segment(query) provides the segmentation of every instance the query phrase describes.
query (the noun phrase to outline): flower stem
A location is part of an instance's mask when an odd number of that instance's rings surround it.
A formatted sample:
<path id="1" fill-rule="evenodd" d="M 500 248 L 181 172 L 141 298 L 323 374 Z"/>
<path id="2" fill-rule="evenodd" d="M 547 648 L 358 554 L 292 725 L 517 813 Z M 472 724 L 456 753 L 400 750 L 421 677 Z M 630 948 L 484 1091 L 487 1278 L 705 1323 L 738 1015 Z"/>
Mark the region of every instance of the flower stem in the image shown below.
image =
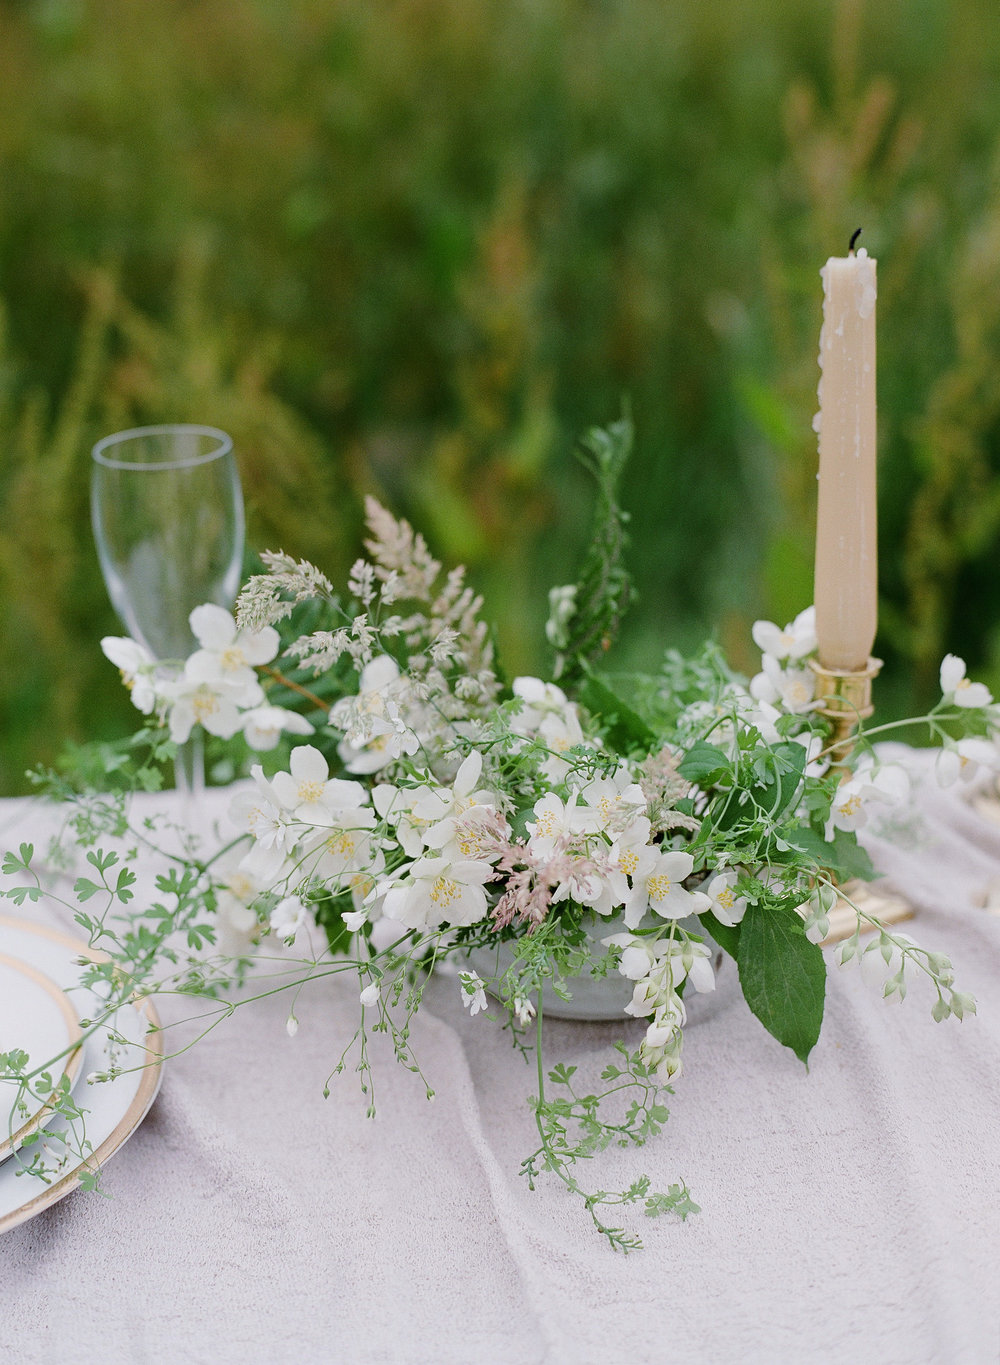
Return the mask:
<path id="1" fill-rule="evenodd" d="M 308 689 L 288 678 L 277 669 L 266 665 L 259 665 L 259 671 L 310 701 L 317 707 L 327 712 L 331 711 L 331 704 L 324 701 Z"/>

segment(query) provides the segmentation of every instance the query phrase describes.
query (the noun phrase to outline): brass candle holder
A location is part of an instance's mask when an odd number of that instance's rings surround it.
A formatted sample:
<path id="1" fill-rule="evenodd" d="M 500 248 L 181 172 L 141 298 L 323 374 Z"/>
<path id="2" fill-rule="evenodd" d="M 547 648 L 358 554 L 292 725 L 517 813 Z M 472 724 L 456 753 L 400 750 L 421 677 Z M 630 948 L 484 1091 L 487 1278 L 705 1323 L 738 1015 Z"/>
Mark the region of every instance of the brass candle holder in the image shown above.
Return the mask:
<path id="1" fill-rule="evenodd" d="M 834 751 L 833 771 L 839 772 L 841 782 L 849 776 L 848 760 L 853 749 L 853 733 L 857 723 L 873 714 L 872 683 L 883 665 L 881 660 L 870 657 L 865 667 L 859 670 L 828 669 L 815 660 L 809 662 L 816 678 L 816 697 L 824 703 L 817 709 L 819 714 L 830 721 L 832 729 L 830 748 Z M 829 932 L 823 944 L 834 943 L 852 935 L 858 929 L 858 918 L 854 906 L 884 923 L 897 923 L 913 917 L 913 908 L 902 897 L 875 890 L 867 883 L 853 879 L 838 887 L 847 899 L 840 899 L 829 914 Z M 867 930 L 862 920 L 862 932 Z"/>

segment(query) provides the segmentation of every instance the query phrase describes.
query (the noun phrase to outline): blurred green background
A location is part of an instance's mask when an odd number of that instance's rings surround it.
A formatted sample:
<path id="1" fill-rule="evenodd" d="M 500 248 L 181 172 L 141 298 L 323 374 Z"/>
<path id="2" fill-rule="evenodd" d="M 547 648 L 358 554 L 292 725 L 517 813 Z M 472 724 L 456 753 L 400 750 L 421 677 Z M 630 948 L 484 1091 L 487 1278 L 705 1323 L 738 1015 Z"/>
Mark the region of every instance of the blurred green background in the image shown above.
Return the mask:
<path id="1" fill-rule="evenodd" d="M 545 669 L 546 587 L 569 578 L 586 542 L 591 490 L 573 455 L 575 436 L 631 403 L 638 441 L 626 491 L 640 599 L 621 645 L 620 663 L 653 664 L 665 644 L 686 646 L 713 630 L 742 667 L 754 666 L 748 624 L 761 613 L 783 622 L 811 600 L 820 267 L 860 223 L 879 268 L 882 706 L 888 713 L 933 695 L 941 652 L 955 649 L 995 689 L 1000 679 L 1000 597 L 995 588 L 1000 511 L 1000 46 L 995 0 L 830 0 L 140 0 L 0 0 L 0 587 L 4 640 L 0 677 L 0 790 L 23 790 L 25 766 L 52 758 L 64 739 L 120 734 L 136 717 L 96 641 L 117 629 L 99 575 L 88 522 L 89 447 L 99 435 L 143 422 L 211 422 L 234 435 L 248 498 L 251 544 L 307 556 L 340 575 L 358 552 L 361 496 L 370 490 L 421 526 L 440 557 L 468 562 L 498 626 L 508 670 Z"/>

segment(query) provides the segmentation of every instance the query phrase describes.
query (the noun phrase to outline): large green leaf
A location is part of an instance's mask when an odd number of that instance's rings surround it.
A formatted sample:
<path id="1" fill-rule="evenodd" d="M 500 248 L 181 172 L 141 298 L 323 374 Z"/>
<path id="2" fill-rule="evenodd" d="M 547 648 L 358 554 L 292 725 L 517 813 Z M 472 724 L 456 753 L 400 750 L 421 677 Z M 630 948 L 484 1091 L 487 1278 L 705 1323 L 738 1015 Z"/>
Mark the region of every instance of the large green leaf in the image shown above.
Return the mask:
<path id="1" fill-rule="evenodd" d="M 699 740 L 688 750 L 678 768 L 680 775 L 692 782 L 702 786 L 709 785 L 731 770 L 731 761 L 723 751 L 703 741 Z"/>
<path id="2" fill-rule="evenodd" d="M 832 841 L 826 841 L 819 832 L 809 827 L 803 827 L 786 836 L 787 842 L 812 856 L 820 868 L 834 872 L 841 881 L 853 878 L 872 880 L 877 874 L 868 854 L 858 843 L 855 835 L 851 832 L 839 830 L 834 831 Z"/>
<path id="3" fill-rule="evenodd" d="M 753 905 L 748 907 L 740 926 L 737 955 L 741 987 L 750 1009 L 777 1040 L 792 1050 L 804 1064 L 819 1036 L 824 1011 L 826 968 L 821 949 L 806 938 L 802 922 L 792 910 L 783 906 Z"/>

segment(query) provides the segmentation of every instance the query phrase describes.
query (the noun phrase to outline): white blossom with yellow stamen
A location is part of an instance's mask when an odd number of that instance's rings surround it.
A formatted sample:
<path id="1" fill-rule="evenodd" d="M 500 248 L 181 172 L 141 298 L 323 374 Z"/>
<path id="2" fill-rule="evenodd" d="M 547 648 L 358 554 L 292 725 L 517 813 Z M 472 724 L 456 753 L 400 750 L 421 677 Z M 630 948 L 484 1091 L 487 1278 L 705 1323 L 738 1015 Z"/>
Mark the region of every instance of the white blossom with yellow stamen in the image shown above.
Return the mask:
<path id="1" fill-rule="evenodd" d="M 494 868 L 482 859 L 457 861 L 444 857 L 425 857 L 402 869 L 388 889 L 379 888 L 376 897 L 381 900 L 383 916 L 412 929 L 427 929 L 446 924 L 456 927 L 473 925 L 487 916 L 488 904 L 484 884 L 494 877 Z"/>
<path id="2" fill-rule="evenodd" d="M 709 898 L 701 891 L 692 892 L 685 889 L 682 882 L 693 872 L 693 856 L 683 851 L 664 851 L 657 847 L 647 847 L 640 852 L 636 870 L 631 879 L 632 889 L 625 904 L 625 921 L 629 928 L 636 928 L 648 909 L 665 919 L 681 919 L 709 909 Z"/>
<path id="3" fill-rule="evenodd" d="M 710 911 L 719 922 L 732 927 L 742 920 L 747 908 L 746 897 L 736 896 L 735 887 L 740 875 L 739 870 L 734 868 L 728 868 L 718 874 L 704 886 L 704 891 L 710 902 Z"/>
<path id="4" fill-rule="evenodd" d="M 255 666 L 270 663 L 277 655 L 280 644 L 278 632 L 269 625 L 258 631 L 240 631 L 231 613 L 214 604 L 205 604 L 195 608 L 189 615 L 190 627 L 201 648 L 191 655 L 185 665 L 185 676 L 194 681 L 211 685 L 226 684 L 236 689 L 244 687 L 251 693 L 256 684 Z M 253 705 L 249 700 L 240 705 Z"/>
<path id="5" fill-rule="evenodd" d="M 100 643 L 103 654 L 119 669 L 123 681 L 130 694 L 133 704 L 144 714 L 150 714 L 154 709 L 160 696 L 156 678 L 157 662 L 145 647 L 129 637 L 104 637 Z"/>
<path id="6" fill-rule="evenodd" d="M 293 818 L 305 824 L 330 827 L 336 824 L 338 814 L 345 810 L 354 810 L 368 803 L 368 794 L 360 783 L 339 779 L 330 779 L 327 761 L 320 751 L 312 745 L 301 745 L 292 750 L 290 761 L 290 772 L 278 772 L 271 780 L 272 789 L 280 806 L 291 813 Z"/>

